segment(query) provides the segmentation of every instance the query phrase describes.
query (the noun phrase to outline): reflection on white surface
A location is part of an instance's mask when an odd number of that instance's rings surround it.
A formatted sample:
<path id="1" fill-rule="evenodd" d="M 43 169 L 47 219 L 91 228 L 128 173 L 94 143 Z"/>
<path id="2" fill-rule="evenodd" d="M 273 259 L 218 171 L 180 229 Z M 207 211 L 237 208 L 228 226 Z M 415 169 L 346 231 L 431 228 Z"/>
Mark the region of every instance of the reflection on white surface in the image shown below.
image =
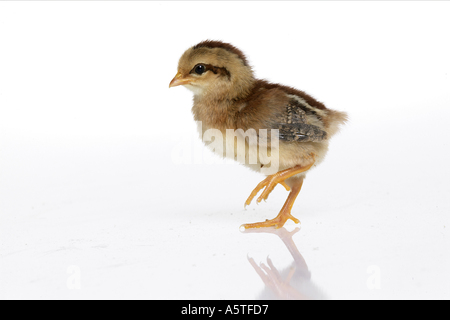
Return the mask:
<path id="1" fill-rule="evenodd" d="M 349 177 L 345 186 L 334 178 L 340 174 L 324 168 L 322 175 L 309 176 L 293 211 L 301 220 L 301 231 L 288 232 L 292 224 L 278 230 L 252 230 L 248 233 L 239 232 L 242 223 L 273 217 L 283 202 L 287 191 L 276 187 L 267 202 L 243 208 L 246 197 L 260 177 L 240 166 L 227 165 L 203 166 L 173 166 L 163 159 L 157 160 L 159 170 L 153 171 L 148 164 L 154 162 L 151 142 L 131 139 L 123 142 L 79 144 L 68 141 L 54 145 L 39 141 L 4 143 L 2 163 L 9 169 L 1 172 L 0 251 L 0 298 L 119 299 L 253 299 L 257 298 L 276 299 L 332 299 L 435 298 L 449 297 L 449 269 L 448 214 L 444 191 L 429 184 L 429 190 L 421 190 L 421 196 L 436 205 L 427 211 L 418 200 L 411 200 L 408 190 L 392 187 L 404 183 L 395 181 L 383 189 L 367 183 L 376 179 L 359 179 L 356 175 Z M 328 195 L 325 202 L 318 201 L 317 189 Z M 160 151 L 170 156 L 170 147 L 158 147 Z M 360 183 L 358 188 L 352 188 L 353 183 Z M 237 176 L 243 182 L 236 185 Z M 386 190 L 396 196 L 385 195 Z"/>
<path id="2" fill-rule="evenodd" d="M 277 236 L 281 239 L 293 258 L 293 262 L 289 265 L 282 268 L 277 268 L 269 257 L 267 257 L 267 265 L 262 262 L 257 266 L 253 258 L 248 257 L 249 262 L 253 267 L 264 283 L 266 287 L 259 297 L 262 299 L 274 299 L 299 300 L 324 299 L 325 297 L 322 291 L 311 282 L 311 274 L 305 261 L 291 237 L 301 229 L 297 227 L 291 232 L 287 231 L 285 227 L 279 229 L 271 228 L 265 228 L 245 230 L 244 233 L 264 233 L 273 234 Z"/>

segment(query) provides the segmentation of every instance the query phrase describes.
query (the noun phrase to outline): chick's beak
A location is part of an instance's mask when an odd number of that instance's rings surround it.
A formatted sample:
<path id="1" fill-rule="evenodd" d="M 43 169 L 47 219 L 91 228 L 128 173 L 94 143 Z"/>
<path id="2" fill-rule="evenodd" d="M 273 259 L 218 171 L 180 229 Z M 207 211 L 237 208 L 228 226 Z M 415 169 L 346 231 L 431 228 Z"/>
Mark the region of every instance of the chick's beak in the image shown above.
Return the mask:
<path id="1" fill-rule="evenodd" d="M 176 76 L 173 78 L 169 85 L 169 88 L 181 85 L 183 85 L 191 83 L 194 79 L 188 75 L 189 76 L 183 76 L 183 74 L 179 72 L 177 72 Z"/>

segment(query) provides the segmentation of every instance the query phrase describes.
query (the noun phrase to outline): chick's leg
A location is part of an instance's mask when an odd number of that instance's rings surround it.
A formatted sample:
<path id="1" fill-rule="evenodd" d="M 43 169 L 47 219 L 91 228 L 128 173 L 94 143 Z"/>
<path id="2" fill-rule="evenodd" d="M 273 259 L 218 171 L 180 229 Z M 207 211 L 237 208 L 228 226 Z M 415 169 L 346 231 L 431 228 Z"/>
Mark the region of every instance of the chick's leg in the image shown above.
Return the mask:
<path id="1" fill-rule="evenodd" d="M 286 185 L 285 180 L 297 174 L 304 172 L 308 170 L 313 166 L 314 162 L 309 165 L 305 166 L 300 166 L 300 165 L 281 171 L 269 176 L 257 185 L 257 186 L 252 192 L 248 198 L 245 203 L 245 207 L 250 204 L 252 200 L 257 194 L 261 189 L 265 188 L 257 200 L 257 203 L 261 202 L 262 199 L 266 200 L 275 187 L 278 183 L 282 184 L 288 192 L 291 189 Z"/>
<path id="2" fill-rule="evenodd" d="M 300 222 L 299 220 L 291 215 L 291 210 L 296 198 L 300 191 L 303 183 L 303 178 L 297 178 L 290 183 L 292 187 L 288 197 L 286 201 L 278 215 L 273 219 L 264 221 L 264 222 L 245 224 L 241 226 L 247 229 L 254 228 L 269 227 L 276 226 L 277 229 L 282 227 L 288 219 L 292 220 L 296 223 Z"/>

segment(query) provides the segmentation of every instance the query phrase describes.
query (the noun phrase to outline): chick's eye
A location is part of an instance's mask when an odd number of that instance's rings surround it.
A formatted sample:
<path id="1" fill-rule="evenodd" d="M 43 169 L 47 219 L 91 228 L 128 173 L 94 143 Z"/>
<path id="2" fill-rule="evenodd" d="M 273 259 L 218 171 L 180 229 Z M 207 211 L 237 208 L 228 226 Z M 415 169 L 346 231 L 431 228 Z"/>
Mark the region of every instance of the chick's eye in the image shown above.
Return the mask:
<path id="1" fill-rule="evenodd" d="M 200 75 L 204 73 L 206 70 L 205 66 L 200 64 L 201 65 L 197 65 L 194 70 L 194 72 Z"/>

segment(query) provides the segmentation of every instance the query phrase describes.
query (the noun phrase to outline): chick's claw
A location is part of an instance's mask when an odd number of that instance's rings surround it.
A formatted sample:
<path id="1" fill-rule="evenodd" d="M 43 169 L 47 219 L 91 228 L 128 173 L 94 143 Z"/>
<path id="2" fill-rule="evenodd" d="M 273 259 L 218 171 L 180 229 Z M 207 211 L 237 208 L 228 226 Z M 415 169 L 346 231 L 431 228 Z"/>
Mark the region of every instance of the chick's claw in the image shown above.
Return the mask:
<path id="1" fill-rule="evenodd" d="M 265 188 L 261 194 L 258 198 L 257 201 L 258 203 L 262 201 L 263 200 L 267 200 L 267 199 L 269 195 L 273 190 L 278 183 L 279 182 L 273 182 L 273 180 L 272 180 L 268 182 Z"/>
<path id="2" fill-rule="evenodd" d="M 290 191 L 292 189 L 283 181 L 281 181 L 280 183 L 284 188 L 285 186 L 286 191 Z"/>

